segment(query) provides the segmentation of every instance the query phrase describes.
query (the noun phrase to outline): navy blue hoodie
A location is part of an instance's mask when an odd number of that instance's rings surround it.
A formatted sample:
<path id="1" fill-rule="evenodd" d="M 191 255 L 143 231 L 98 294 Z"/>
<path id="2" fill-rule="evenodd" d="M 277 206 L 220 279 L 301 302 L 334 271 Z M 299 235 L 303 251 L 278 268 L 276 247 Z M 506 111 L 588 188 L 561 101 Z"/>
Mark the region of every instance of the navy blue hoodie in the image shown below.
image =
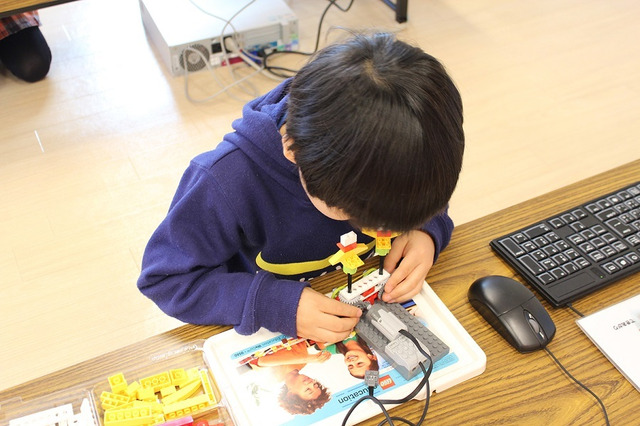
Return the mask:
<path id="1" fill-rule="evenodd" d="M 151 299 L 166 313 L 188 323 L 231 325 L 241 334 L 252 334 L 262 327 L 291 336 L 296 336 L 296 314 L 301 291 L 309 284 L 304 281 L 336 268 L 329 264 L 328 258 L 338 251 L 337 243 L 341 235 L 352 230 L 358 234 L 358 241 L 373 247 L 373 240 L 352 227 L 348 222 L 329 219 L 314 207 L 303 189 L 296 166 L 284 157 L 280 129 L 286 115 L 289 81 L 285 81 L 269 93 L 248 103 L 243 110 L 243 117 L 233 122 L 233 129 L 214 150 L 195 157 L 183 175 L 167 215 L 152 236 L 145 250 L 138 286 L 141 292 Z M 422 228 L 434 238 L 437 254 L 448 244 L 454 225 L 445 213 L 434 218 Z"/>

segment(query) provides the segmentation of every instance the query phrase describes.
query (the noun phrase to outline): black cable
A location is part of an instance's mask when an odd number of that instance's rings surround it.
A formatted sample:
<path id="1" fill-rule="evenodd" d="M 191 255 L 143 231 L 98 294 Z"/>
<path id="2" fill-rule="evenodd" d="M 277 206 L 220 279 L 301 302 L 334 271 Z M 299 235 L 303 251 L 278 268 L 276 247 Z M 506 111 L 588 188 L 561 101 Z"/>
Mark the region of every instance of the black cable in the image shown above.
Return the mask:
<path id="1" fill-rule="evenodd" d="M 306 56 L 311 56 L 318 50 L 321 31 L 322 26 L 325 16 L 330 8 L 334 6 L 343 12 L 348 12 L 352 6 L 355 0 L 350 0 L 349 4 L 345 7 L 340 6 L 337 2 L 337 0 L 329 0 L 329 3 L 323 12 L 319 21 L 314 50 L 311 52 L 287 51 L 281 51 L 275 50 L 262 56 L 263 64 L 264 69 L 277 77 L 286 78 L 291 77 L 296 74 L 298 70 L 296 70 L 284 67 L 272 66 L 268 65 L 268 59 L 274 55 L 281 54 L 296 54 Z M 290 74 L 281 73 L 280 71 L 285 71 Z"/>
<path id="2" fill-rule="evenodd" d="M 393 422 L 382 402 L 375 397 L 370 395 L 365 395 L 355 402 L 349 410 L 345 416 L 343 420 L 342 426 L 346 425 L 348 419 L 351 414 L 359 404 L 366 400 L 371 400 L 377 404 L 381 409 L 386 418 L 386 419 L 389 423 L 389 425 L 393 426 Z"/>
<path id="3" fill-rule="evenodd" d="M 573 376 L 561 363 L 549 349 L 545 346 L 545 350 L 552 358 L 562 370 L 565 374 L 569 376 L 573 381 L 584 389 L 592 395 L 600 405 L 604 415 L 605 419 L 605 425 L 609 426 L 609 421 L 608 416 L 605 405 L 599 397 L 592 391 L 586 386 Z"/>
<path id="4" fill-rule="evenodd" d="M 578 316 L 583 317 L 584 317 L 584 314 L 583 314 L 579 311 L 570 303 L 569 302 L 566 306 L 576 313 Z"/>
<path id="5" fill-rule="evenodd" d="M 426 417 L 430 400 L 430 386 L 428 380 L 433 369 L 433 361 L 431 357 L 422 347 L 415 337 L 405 330 L 399 330 L 400 333 L 410 339 L 414 344 L 420 353 L 428 359 L 429 363 L 429 369 L 425 368 L 422 362 L 418 363 L 423 373 L 423 377 L 414 390 L 410 394 L 403 398 L 395 400 L 385 400 L 379 399 L 372 395 L 372 388 L 369 386 L 369 395 L 364 396 L 354 403 L 345 416 L 342 425 L 344 426 L 356 406 L 366 399 L 371 399 L 379 405 L 386 419 L 377 425 L 380 426 L 387 424 L 390 426 L 394 425 L 393 421 L 399 421 L 410 426 L 420 426 Z M 390 417 L 383 404 L 401 404 L 409 401 L 417 395 L 424 386 L 426 393 L 425 403 L 422 414 L 419 420 L 416 424 L 406 419 L 399 417 Z"/>

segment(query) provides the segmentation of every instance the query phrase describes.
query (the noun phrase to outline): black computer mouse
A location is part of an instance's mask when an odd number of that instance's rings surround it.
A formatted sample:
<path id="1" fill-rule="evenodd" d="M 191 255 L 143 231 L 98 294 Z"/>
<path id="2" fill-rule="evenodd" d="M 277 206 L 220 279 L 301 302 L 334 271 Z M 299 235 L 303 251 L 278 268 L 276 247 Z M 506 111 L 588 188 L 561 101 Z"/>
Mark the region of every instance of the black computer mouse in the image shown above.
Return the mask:
<path id="1" fill-rule="evenodd" d="M 555 325 L 543 305 L 529 289 L 519 282 L 511 278 L 495 275 L 478 278 L 469 288 L 468 297 L 471 304 L 509 343 L 522 353 L 532 352 L 545 347 L 553 338 L 556 330 Z"/>

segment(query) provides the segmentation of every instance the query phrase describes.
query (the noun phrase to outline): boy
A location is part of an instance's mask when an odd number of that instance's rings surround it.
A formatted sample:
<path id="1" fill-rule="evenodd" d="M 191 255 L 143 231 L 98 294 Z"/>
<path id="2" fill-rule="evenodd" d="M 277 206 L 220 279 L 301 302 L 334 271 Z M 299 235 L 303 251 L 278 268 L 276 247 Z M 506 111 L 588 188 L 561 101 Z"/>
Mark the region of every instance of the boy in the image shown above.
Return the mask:
<path id="1" fill-rule="evenodd" d="M 391 34 L 359 35 L 321 50 L 296 76 L 244 106 L 242 118 L 234 121 L 233 130 L 213 151 L 197 156 L 184 173 L 167 216 L 152 236 L 145 251 L 138 287 L 166 313 L 191 324 L 232 324 L 241 335 L 255 333 L 260 327 L 321 342 L 336 342 L 345 339 L 355 326 L 362 311 L 314 291 L 303 281 L 333 269 L 329 263 L 341 235 L 354 230 L 359 240 L 373 248 L 373 239 L 360 232 L 364 228 L 405 232 L 394 240 L 383 267 L 392 274 L 384 290 L 383 301 L 405 301 L 419 292 L 424 279 L 440 251 L 448 244 L 453 226 L 445 210 L 461 169 L 464 142 L 461 99 L 458 91 L 440 63 L 420 49 L 397 40 Z"/>

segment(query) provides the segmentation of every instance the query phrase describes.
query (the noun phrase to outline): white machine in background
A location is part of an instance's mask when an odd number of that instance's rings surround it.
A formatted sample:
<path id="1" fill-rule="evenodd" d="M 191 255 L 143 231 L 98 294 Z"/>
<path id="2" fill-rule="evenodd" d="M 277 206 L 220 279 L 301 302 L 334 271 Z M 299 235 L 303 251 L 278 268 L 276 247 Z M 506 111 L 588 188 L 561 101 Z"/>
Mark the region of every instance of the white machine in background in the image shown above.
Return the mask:
<path id="1" fill-rule="evenodd" d="M 257 0 L 238 13 L 250 1 L 212 0 L 140 0 L 141 15 L 145 31 L 172 75 L 177 76 L 184 74 L 185 68 L 190 72 L 198 71 L 207 67 L 206 58 L 211 66 L 222 66 L 225 59 L 221 41 L 231 36 L 238 48 L 246 52 L 256 53 L 262 49 L 268 50 L 297 50 L 299 46 L 298 19 L 283 0 Z M 243 60 L 230 51 L 228 57 L 230 64 Z M 225 49 L 230 50 L 229 43 L 225 43 Z"/>

